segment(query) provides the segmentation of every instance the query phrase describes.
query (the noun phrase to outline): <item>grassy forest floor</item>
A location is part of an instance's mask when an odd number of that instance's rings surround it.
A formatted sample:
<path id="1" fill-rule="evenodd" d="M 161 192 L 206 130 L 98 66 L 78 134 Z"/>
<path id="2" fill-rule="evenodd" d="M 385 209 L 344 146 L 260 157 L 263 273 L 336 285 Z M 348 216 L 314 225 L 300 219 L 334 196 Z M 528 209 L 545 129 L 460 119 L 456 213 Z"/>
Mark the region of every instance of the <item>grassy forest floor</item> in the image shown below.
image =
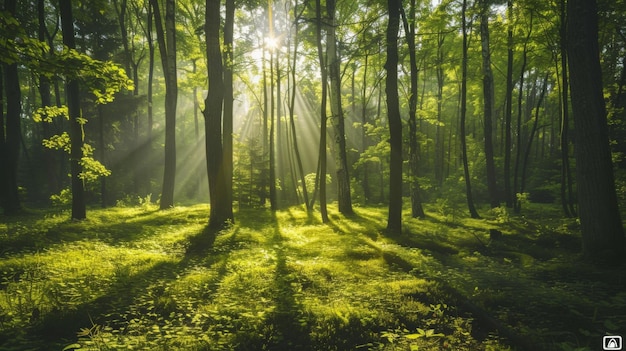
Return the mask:
<path id="1" fill-rule="evenodd" d="M 0 350 L 11 350 L 387 350 L 600 350 L 603 335 L 626 335 L 626 270 L 592 268 L 579 258 L 580 242 L 576 220 L 562 219 L 556 206 L 529 205 L 522 216 L 509 215 L 503 210 L 484 212 L 484 219 L 469 219 L 441 206 L 426 207 L 428 218 L 424 220 L 405 218 L 402 235 L 385 233 L 386 208 L 358 207 L 355 215 L 346 219 L 330 206 L 331 224 L 322 224 L 317 214 L 311 215 L 296 207 L 272 213 L 264 209 L 238 210 L 235 225 L 215 235 L 204 234 L 208 213 L 207 205 L 192 205 L 159 212 L 151 203 L 140 206 L 89 210 L 87 221 L 70 221 L 68 211 L 36 211 L 0 221 Z M 489 229 L 501 230 L 502 236 L 489 237 Z"/>

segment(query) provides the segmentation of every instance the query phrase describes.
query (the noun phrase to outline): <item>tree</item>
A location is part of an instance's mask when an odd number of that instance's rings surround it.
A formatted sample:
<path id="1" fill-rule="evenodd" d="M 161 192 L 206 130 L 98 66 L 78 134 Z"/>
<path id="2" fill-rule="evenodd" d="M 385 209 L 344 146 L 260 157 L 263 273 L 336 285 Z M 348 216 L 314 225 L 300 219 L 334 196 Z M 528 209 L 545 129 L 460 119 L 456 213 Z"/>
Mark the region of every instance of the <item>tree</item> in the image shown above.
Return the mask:
<path id="1" fill-rule="evenodd" d="M 397 72 L 398 62 L 398 40 L 397 38 L 400 20 L 400 14 L 401 0 L 388 0 L 388 23 L 386 31 L 387 59 L 385 66 L 387 76 L 385 89 L 386 95 L 388 120 L 389 125 L 390 161 L 389 192 L 389 203 L 387 229 L 389 232 L 399 234 L 402 228 L 401 224 L 402 214 L 402 166 L 403 162 L 402 155 L 402 122 L 400 114 L 399 98 L 398 93 L 398 76 Z"/>
<path id="2" fill-rule="evenodd" d="M 321 4 L 321 0 L 316 0 L 316 38 L 318 57 L 320 66 L 322 90 L 321 91 L 320 124 L 319 158 L 318 165 L 318 170 L 316 180 L 316 189 L 319 184 L 320 198 L 320 210 L 323 222 L 326 223 L 329 221 L 327 210 L 326 193 L 326 165 L 327 161 L 326 148 L 327 118 L 327 78 L 326 61 L 322 45 L 322 27 Z"/>
<path id="3" fill-rule="evenodd" d="M 82 169 L 81 161 L 83 154 L 83 127 L 84 121 L 81 115 L 80 102 L 80 93 L 78 80 L 72 77 L 67 80 L 66 87 L 68 112 L 70 121 L 71 152 L 70 156 L 71 166 L 72 211 L 72 219 L 86 219 L 86 207 L 83 181 L 80 176 Z M 60 11 L 63 36 L 63 43 L 70 49 L 75 49 L 74 28 L 74 24 L 71 0 L 60 0 Z"/>
<path id="4" fill-rule="evenodd" d="M 410 0 L 409 20 L 402 9 L 402 14 L 403 22 L 408 44 L 410 60 L 410 84 L 409 107 L 409 150 L 410 180 L 410 185 L 412 217 L 426 218 L 421 202 L 420 193 L 420 188 L 418 180 L 419 170 L 419 146 L 417 138 L 417 123 L 416 116 L 417 112 L 418 74 L 415 39 L 415 0 Z"/>
<path id="5" fill-rule="evenodd" d="M 353 213 L 351 195 L 346 146 L 345 125 L 344 111 L 342 106 L 341 79 L 340 68 L 341 58 L 337 50 L 336 25 L 336 5 L 335 0 L 327 0 L 326 4 L 329 23 L 327 27 L 327 39 L 328 73 L 330 80 L 330 101 L 332 116 L 331 121 L 334 127 L 337 147 L 336 155 L 338 194 L 338 203 L 339 211 L 344 215 Z"/>
<path id="6" fill-rule="evenodd" d="M 466 12 L 467 8 L 467 0 L 463 0 L 461 16 L 462 26 L 462 65 L 461 69 L 462 73 L 461 84 L 461 95 L 460 128 L 461 147 L 464 176 L 466 188 L 466 197 L 469 211 L 472 218 L 480 218 L 476 210 L 473 199 L 467 153 L 466 117 L 467 109 L 467 71 L 468 49 L 468 40 Z"/>
<path id="7" fill-rule="evenodd" d="M 160 205 L 160 209 L 166 209 L 174 206 L 174 194 L 176 170 L 176 110 L 178 93 L 176 59 L 176 33 L 175 12 L 176 4 L 175 0 L 166 0 L 165 5 L 165 23 L 163 23 L 158 0 L 149 0 L 153 10 L 158 43 L 165 80 L 166 89 L 165 98 L 165 145 L 164 172 Z"/>
<path id="8" fill-rule="evenodd" d="M 575 125 L 575 141 L 576 174 L 579 212 L 581 225 L 583 254 L 588 258 L 595 261 L 623 261 L 625 246 L 625 239 L 617 201 L 608 136 L 606 109 L 603 94 L 602 75 L 599 56 L 597 6 L 595 0 L 569 0 L 567 7 L 568 24 L 567 31 L 567 43 L 573 116 Z"/>
<path id="9" fill-rule="evenodd" d="M 207 68 L 209 86 L 203 112 L 205 120 L 205 140 L 206 160 L 210 198 L 210 206 L 209 229 L 220 230 L 233 220 L 232 203 L 228 195 L 226 172 L 224 164 L 224 151 L 222 141 L 222 114 L 224 95 L 224 89 L 222 53 L 220 42 L 220 0 L 207 0 L 205 17 L 206 49 L 208 63 Z"/>
<path id="10" fill-rule="evenodd" d="M 21 205 L 18 190 L 18 169 L 20 149 L 21 133 L 21 114 L 22 110 L 21 101 L 21 94 L 17 62 L 11 62 L 4 65 L 4 68 L 1 73 L 4 73 L 4 82 L 6 90 L 6 128 L 4 122 L 0 120 L 1 124 L 5 130 L 0 130 L 3 134 L 0 140 L 1 146 L 0 153 L 3 155 L 1 160 L 3 165 L 2 174 L 0 178 L 2 190 L 0 192 L 0 200 L 1 204 L 4 209 L 5 214 L 14 214 L 20 211 Z M 7 0 L 5 3 L 5 9 L 11 16 L 15 15 L 17 5 L 16 0 Z"/>
<path id="11" fill-rule="evenodd" d="M 492 135 L 493 130 L 494 90 L 494 84 L 493 73 L 491 67 L 491 58 L 489 44 L 490 44 L 489 35 L 489 4 L 488 0 L 481 0 L 480 30 L 483 64 L 483 80 L 484 132 L 484 145 L 486 164 L 486 175 L 490 206 L 494 208 L 499 206 L 498 192 L 497 189 Z"/>

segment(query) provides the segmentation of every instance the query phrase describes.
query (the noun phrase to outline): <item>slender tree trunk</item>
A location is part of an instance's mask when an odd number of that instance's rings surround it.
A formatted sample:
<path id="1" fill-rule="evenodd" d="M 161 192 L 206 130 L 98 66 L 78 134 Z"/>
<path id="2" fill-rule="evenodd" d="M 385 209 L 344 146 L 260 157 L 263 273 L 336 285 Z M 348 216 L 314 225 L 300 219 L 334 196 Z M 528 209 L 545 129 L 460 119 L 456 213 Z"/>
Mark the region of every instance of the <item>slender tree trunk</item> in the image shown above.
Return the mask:
<path id="1" fill-rule="evenodd" d="M 326 145 L 327 123 L 327 81 L 326 60 L 324 56 L 324 52 L 322 46 L 322 33 L 321 0 L 316 0 L 316 19 L 317 23 L 316 32 L 316 38 L 318 53 L 318 57 L 320 64 L 322 91 L 320 113 L 320 133 L 319 156 L 319 167 L 317 179 L 319 183 L 320 210 L 323 223 L 327 223 L 329 220 L 327 211 L 326 190 L 326 174 L 327 164 Z"/>
<path id="2" fill-rule="evenodd" d="M 21 115 L 22 111 L 21 100 L 21 94 L 17 63 L 13 63 L 4 65 L 4 82 L 6 90 L 6 134 L 5 138 L 3 168 L 0 172 L 4 172 L 4 177 L 3 182 L 0 186 L 4 188 L 4 200 L 3 205 L 5 214 L 17 214 L 21 209 L 21 204 L 18 189 L 18 181 L 17 176 L 19 161 L 21 138 Z M 9 14 L 14 16 L 16 13 L 17 0 L 5 0 L 5 9 Z"/>
<path id="3" fill-rule="evenodd" d="M 513 191 L 511 187 L 511 163 L 512 141 L 512 130 L 511 126 L 512 122 L 512 104 L 513 100 L 512 96 L 513 88 L 513 30 L 513 0 L 508 0 L 507 3 L 507 47 L 507 63 L 506 86 L 505 111 L 504 134 L 504 194 L 506 206 L 510 208 L 513 207 Z"/>
<path id="4" fill-rule="evenodd" d="M 537 132 L 538 127 L 539 113 L 540 107 L 543 102 L 544 97 L 546 92 L 549 75 L 548 74 L 544 77 L 543 86 L 536 106 L 533 126 L 525 150 L 521 173 L 520 186 L 520 192 L 524 193 L 525 189 L 525 185 L 526 175 L 531 148 L 534 137 Z M 521 209 L 521 204 L 518 204 L 519 208 Z"/>
<path id="5" fill-rule="evenodd" d="M 209 85 L 203 113 L 205 120 L 207 173 L 208 177 L 210 198 L 210 207 L 209 228 L 216 230 L 222 229 L 226 225 L 233 220 L 232 203 L 232 198 L 228 196 L 225 167 L 224 166 L 224 154 L 222 140 L 222 113 L 225 89 L 223 75 L 222 52 L 220 42 L 220 0 L 207 0 L 205 17 L 206 49 L 208 80 Z"/>
<path id="6" fill-rule="evenodd" d="M 522 64 L 520 72 L 519 85 L 519 89 L 517 105 L 518 106 L 517 113 L 517 131 L 516 154 L 513 179 L 513 189 L 516 193 L 514 203 L 514 211 L 518 213 L 521 209 L 521 203 L 517 196 L 519 176 L 519 170 L 521 161 L 522 141 L 522 134 L 523 130 L 522 125 L 522 117 L 523 113 L 522 108 L 524 85 L 524 77 L 526 69 L 528 45 L 533 29 L 533 13 L 531 10 L 530 15 L 530 24 L 528 27 L 528 32 L 524 43 L 522 55 Z"/>
<path id="7" fill-rule="evenodd" d="M 152 140 L 153 118 L 153 88 L 154 66 L 155 48 L 153 42 L 152 34 L 153 18 L 153 13 L 152 6 L 148 5 L 147 14 L 147 24 L 146 35 L 148 44 L 149 56 L 148 78 L 147 87 L 147 111 L 148 115 L 147 138 L 149 145 L 148 151 L 151 151 Z"/>
<path id="8" fill-rule="evenodd" d="M 153 10 L 157 33 L 157 37 L 165 78 L 166 91 L 165 96 L 165 148 L 164 171 L 160 209 L 166 209 L 171 208 L 174 204 L 174 195 L 176 168 L 176 110 L 178 90 L 177 82 L 176 61 L 175 9 L 176 7 L 175 0 L 166 0 L 165 26 L 164 30 L 158 3 L 158 0 L 150 0 Z"/>
<path id="9" fill-rule="evenodd" d="M 581 225 L 583 253 L 587 258 L 597 261 L 608 261 L 615 264 L 620 264 L 624 261 L 625 239 L 616 195 L 608 133 L 606 110 L 603 94 L 602 75 L 599 56 L 597 11 L 596 0 L 569 0 L 567 7 L 568 18 L 567 35 L 567 43 L 573 113 L 575 121 L 575 148 L 578 204 Z"/>
<path id="10" fill-rule="evenodd" d="M 417 138 L 417 122 L 416 118 L 417 110 L 418 86 L 418 71 L 416 54 L 415 37 L 415 0 L 411 0 L 409 13 L 410 23 L 401 7 L 401 12 L 409 50 L 410 62 L 410 85 L 409 108 L 409 163 L 411 172 L 410 177 L 411 212 L 413 218 L 425 218 L 425 214 L 422 205 L 420 195 L 420 188 L 418 179 L 419 173 L 419 146 Z"/>
<path id="11" fill-rule="evenodd" d="M 292 139 L 294 150 L 294 152 L 302 186 L 303 199 L 308 213 L 311 209 L 309 202 L 308 192 L 301 156 L 299 150 L 295 120 L 295 99 L 297 92 L 296 75 L 296 71 L 298 48 L 298 42 L 299 38 L 298 35 L 299 29 L 298 20 L 296 17 L 295 23 L 294 44 L 292 65 L 291 70 L 292 90 L 289 111 L 290 124 L 292 133 Z M 297 14 L 297 0 L 294 2 L 294 14 Z"/>
<path id="12" fill-rule="evenodd" d="M 80 220 L 86 218 L 86 210 L 84 186 L 83 181 L 80 177 L 82 170 L 81 160 L 83 155 L 83 137 L 82 118 L 80 108 L 80 93 L 78 81 L 74 79 L 68 79 L 66 85 L 67 101 L 70 123 L 71 152 L 70 156 L 71 166 L 72 209 L 71 218 Z M 71 49 L 75 49 L 74 28 L 74 24 L 71 0 L 60 0 L 59 2 L 64 45 Z"/>
<path id="13" fill-rule="evenodd" d="M 567 70 L 567 28 L 566 5 L 565 0 L 560 0 L 560 18 L 561 22 L 560 27 L 561 63 L 561 68 L 562 72 L 561 76 L 562 82 L 561 101 L 561 120 L 560 133 L 561 177 L 560 192 L 561 204 L 565 215 L 569 217 L 577 215 L 573 203 L 573 183 L 569 161 L 569 86 Z"/>
<path id="14" fill-rule="evenodd" d="M 493 144 L 493 126 L 494 94 L 494 81 L 491 66 L 489 28 L 489 4 L 487 0 L 482 0 L 482 9 L 480 17 L 480 27 L 483 67 L 483 93 L 484 97 L 483 101 L 484 105 L 484 145 L 486 165 L 487 186 L 489 195 L 490 207 L 494 208 L 500 205 L 497 188 Z"/>
<path id="15" fill-rule="evenodd" d="M 441 120 L 442 118 L 443 96 L 444 78 L 445 78 L 443 65 L 444 61 L 443 45 L 445 37 L 443 33 L 437 33 L 437 62 L 436 66 L 437 84 L 437 123 L 435 129 L 435 148 L 434 171 L 436 185 L 441 188 L 443 184 L 444 174 L 444 139 L 445 137 L 442 132 Z"/>
<path id="16" fill-rule="evenodd" d="M 368 53 L 365 53 L 364 62 L 363 84 L 361 96 L 362 98 L 361 121 L 361 154 L 365 153 L 369 145 L 368 142 L 368 138 L 366 130 L 366 126 L 369 122 L 367 115 L 367 110 L 368 100 L 366 95 L 367 89 L 367 83 L 368 61 L 369 57 Z M 362 165 L 362 187 L 363 189 L 365 202 L 370 202 L 372 197 L 369 182 L 369 162 L 364 162 Z"/>
<path id="17" fill-rule="evenodd" d="M 235 0 L 226 0 L 225 5 L 224 42 L 224 70 L 223 74 L 224 92 L 223 131 L 222 135 L 224 158 L 223 156 L 222 166 L 224 170 L 225 184 L 225 203 L 220 205 L 225 207 L 226 215 L 231 222 L 235 219 L 232 212 L 233 192 L 233 106 L 234 102 L 233 83 L 233 66 L 234 62 L 233 51 L 233 38 L 234 26 L 235 4 Z"/>
<path id="18" fill-rule="evenodd" d="M 52 194 L 57 193 L 60 189 L 57 167 L 59 163 L 58 154 L 49 149 L 42 146 L 44 157 L 44 167 L 47 178 L 47 193 Z M 50 79 L 40 74 L 39 81 L 39 92 L 41 99 L 41 106 L 43 107 L 52 106 L 51 88 Z M 42 43 L 46 43 L 46 35 L 48 34 L 45 21 L 45 5 L 44 0 L 37 0 L 38 24 L 38 40 Z M 43 123 L 43 138 L 49 138 L 54 134 L 50 123 Z"/>
<path id="19" fill-rule="evenodd" d="M 332 116 L 331 120 L 334 127 L 337 147 L 336 163 L 337 167 L 338 201 L 339 211 L 346 216 L 353 213 L 351 196 L 349 172 L 347 157 L 345 130 L 345 118 L 342 103 L 340 67 L 341 59 L 337 49 L 336 26 L 335 14 L 336 10 L 335 0 L 326 0 L 327 13 L 329 18 L 329 24 L 327 28 L 327 45 L 330 86 L 330 101 Z"/>
<path id="20" fill-rule="evenodd" d="M 6 136 L 5 117 L 4 110 L 5 106 L 4 91 L 4 65 L 0 65 L 0 164 L 5 165 L 7 161 L 6 148 Z M 7 179 L 7 171 L 10 167 L 3 167 L 0 171 L 0 207 L 5 208 L 7 188 L 4 184 L 8 184 Z"/>
<path id="21" fill-rule="evenodd" d="M 467 53 L 468 49 L 467 38 L 467 25 L 466 18 L 467 0 L 463 0 L 462 7 L 462 34 L 463 38 L 462 57 L 462 68 L 461 91 L 460 131 L 462 158 L 466 190 L 466 197 L 471 218 L 479 218 L 479 215 L 476 210 L 474 205 L 472 193 L 467 153 L 466 128 L 467 92 Z"/>
<path id="22" fill-rule="evenodd" d="M 389 16 L 386 33 L 387 53 L 387 60 L 385 64 L 385 69 L 387 74 L 386 83 L 386 90 L 387 110 L 390 138 L 390 165 L 389 204 L 387 230 L 391 233 L 400 234 L 402 229 L 402 182 L 403 184 L 402 167 L 403 162 L 402 155 L 402 123 L 400 113 L 398 90 L 398 77 L 397 73 L 398 61 L 398 32 L 400 21 L 400 16 L 401 0 L 387 0 Z"/>

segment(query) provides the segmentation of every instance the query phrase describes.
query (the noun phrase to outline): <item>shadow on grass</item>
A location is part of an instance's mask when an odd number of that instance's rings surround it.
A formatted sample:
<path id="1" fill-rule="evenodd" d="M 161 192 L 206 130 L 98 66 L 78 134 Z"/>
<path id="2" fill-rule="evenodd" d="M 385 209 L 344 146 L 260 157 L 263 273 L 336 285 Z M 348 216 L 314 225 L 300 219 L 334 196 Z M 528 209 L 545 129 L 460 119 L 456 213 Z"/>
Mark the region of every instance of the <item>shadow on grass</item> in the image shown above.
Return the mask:
<path id="1" fill-rule="evenodd" d="M 183 275 L 186 270 L 200 264 L 216 270 L 217 274 L 213 283 L 206 285 L 216 288 L 226 273 L 225 266 L 226 257 L 222 255 L 207 256 L 211 252 L 218 232 L 204 229 L 189 238 L 191 244 L 189 252 L 178 260 L 159 262 L 144 270 L 131 275 L 120 274 L 116 276 L 105 292 L 95 299 L 61 309 L 46 310 L 40 319 L 32 321 L 29 329 L 26 333 L 27 340 L 8 340 L 13 336 L 21 334 L 19 330 L 5 330 L 0 337 L 0 347 L 10 347 L 12 343 L 29 343 L 33 346 L 40 346 L 44 349 L 60 348 L 76 340 L 77 332 L 84 328 L 89 329 L 94 323 L 123 331 L 132 319 L 152 318 L 155 326 L 165 322 L 178 307 L 175 300 L 168 296 L 165 287 Z M 216 291 L 203 291 L 208 296 Z M 193 316 L 187 316 L 188 323 Z"/>

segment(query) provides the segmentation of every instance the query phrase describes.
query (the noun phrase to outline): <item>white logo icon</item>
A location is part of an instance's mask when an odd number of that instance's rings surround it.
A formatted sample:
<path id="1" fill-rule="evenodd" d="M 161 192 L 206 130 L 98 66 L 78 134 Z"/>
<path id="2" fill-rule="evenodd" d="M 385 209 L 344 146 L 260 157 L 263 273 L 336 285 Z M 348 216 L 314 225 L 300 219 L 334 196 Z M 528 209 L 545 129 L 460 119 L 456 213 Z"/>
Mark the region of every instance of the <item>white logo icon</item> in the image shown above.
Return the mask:
<path id="1" fill-rule="evenodd" d="M 622 350 L 622 337 L 620 336 L 604 336 L 603 339 L 603 350 Z"/>

